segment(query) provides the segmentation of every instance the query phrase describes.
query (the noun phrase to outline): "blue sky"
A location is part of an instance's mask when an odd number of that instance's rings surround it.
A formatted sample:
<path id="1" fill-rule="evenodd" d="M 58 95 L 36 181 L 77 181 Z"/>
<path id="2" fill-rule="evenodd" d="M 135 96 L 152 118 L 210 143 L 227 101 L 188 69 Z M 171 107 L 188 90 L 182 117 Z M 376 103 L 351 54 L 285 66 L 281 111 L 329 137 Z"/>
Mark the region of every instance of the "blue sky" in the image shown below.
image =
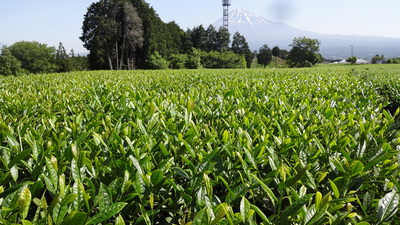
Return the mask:
<path id="1" fill-rule="evenodd" d="M 352 34 L 396 37 L 400 38 L 400 30 L 398 24 L 400 20 L 400 0 L 381 0 L 377 1 L 367 0 L 337 0 L 333 1 L 321 0 L 232 0 L 231 10 L 238 8 L 242 8 L 273 21 L 282 22 L 297 28 L 321 33 L 334 34 Z M 88 0 L 0 0 L 0 43 L 9 45 L 21 40 L 36 41 L 57 47 L 61 41 L 68 51 L 73 48 L 76 53 L 86 52 L 79 39 L 84 14 L 93 1 Z M 175 21 L 185 30 L 201 24 L 207 26 L 221 18 L 222 12 L 221 0 L 204 0 L 200 1 L 188 0 L 147 0 L 154 8 L 162 19 L 167 22 Z"/>

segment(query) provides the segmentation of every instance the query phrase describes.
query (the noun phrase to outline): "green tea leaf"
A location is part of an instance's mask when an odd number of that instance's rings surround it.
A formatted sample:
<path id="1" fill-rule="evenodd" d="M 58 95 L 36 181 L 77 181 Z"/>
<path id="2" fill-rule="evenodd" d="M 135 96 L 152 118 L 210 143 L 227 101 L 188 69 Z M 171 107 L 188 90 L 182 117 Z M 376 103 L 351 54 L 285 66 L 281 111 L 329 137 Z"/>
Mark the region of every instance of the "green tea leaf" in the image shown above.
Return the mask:
<path id="1" fill-rule="evenodd" d="M 191 179 L 189 175 L 182 169 L 178 167 L 175 167 L 171 169 L 173 170 L 179 175 L 186 179 Z"/>
<path id="2" fill-rule="evenodd" d="M 142 215 L 141 216 L 145 222 L 146 224 L 147 225 L 152 225 L 149 215 L 146 209 L 140 204 L 139 203 L 140 210 Z"/>
<path id="3" fill-rule="evenodd" d="M 240 212 L 242 216 L 243 223 L 246 224 L 246 221 L 248 217 L 250 209 L 250 205 L 251 205 L 249 201 L 246 198 L 242 197 L 242 199 L 240 203 Z"/>
<path id="4" fill-rule="evenodd" d="M 58 173 L 56 169 L 53 165 L 53 161 L 50 159 L 46 157 L 45 159 L 46 163 L 46 169 L 49 175 L 49 177 L 52 185 L 56 190 L 58 187 Z"/>
<path id="5" fill-rule="evenodd" d="M 203 180 L 206 188 L 207 194 L 209 198 L 212 198 L 213 192 L 213 188 L 211 184 L 211 181 L 209 177 L 205 172 L 203 175 Z"/>
<path id="6" fill-rule="evenodd" d="M 311 205 L 313 206 L 309 207 L 306 213 L 306 218 L 305 216 L 304 224 L 310 225 L 315 224 L 319 224 L 321 223 L 316 223 L 320 221 L 320 220 L 324 215 L 327 211 L 328 207 L 328 205 L 323 206 L 321 209 L 317 210 L 315 205 Z"/>
<path id="7" fill-rule="evenodd" d="M 207 207 L 204 208 L 197 213 L 192 223 L 192 225 L 202 225 L 209 224 L 209 216 L 207 211 Z"/>
<path id="8" fill-rule="evenodd" d="M 335 181 L 329 180 L 330 184 L 331 187 L 335 197 L 337 200 L 340 196 L 340 194 L 339 190 L 334 182 Z"/>
<path id="9" fill-rule="evenodd" d="M 115 203 L 109 206 L 102 211 L 101 211 L 93 217 L 87 222 L 87 225 L 95 224 L 100 223 L 107 220 L 115 215 L 121 211 L 127 204 L 128 203 L 118 202 L 120 203 Z"/>
<path id="10" fill-rule="evenodd" d="M 299 210 L 315 195 L 313 194 L 308 194 L 290 204 L 290 206 L 285 209 L 279 216 L 279 224 L 289 224 L 289 218 L 292 217 L 297 214 L 298 210 Z"/>
<path id="11" fill-rule="evenodd" d="M 99 210 L 102 211 L 104 210 L 112 204 L 112 197 L 110 192 L 106 186 L 102 183 L 100 183 L 99 191 L 97 197 L 98 202 L 99 206 Z"/>
<path id="12" fill-rule="evenodd" d="M 33 225 L 30 221 L 26 220 L 21 220 L 22 224 L 23 225 Z"/>
<path id="13" fill-rule="evenodd" d="M 134 166 L 138 172 L 138 173 L 142 175 L 143 173 L 142 167 L 141 167 L 139 162 L 134 156 L 130 155 L 129 158 L 132 162 Z"/>
<path id="14" fill-rule="evenodd" d="M 153 171 L 153 172 L 151 176 L 151 182 L 153 185 L 157 185 L 162 181 L 164 176 L 164 172 L 161 170 L 160 169 Z"/>
<path id="15" fill-rule="evenodd" d="M 28 157 L 31 152 L 31 148 L 27 149 L 21 152 L 14 157 L 12 159 L 8 165 L 8 168 L 11 168 L 18 163 L 23 160 L 27 157 Z"/>
<path id="16" fill-rule="evenodd" d="M 20 145 L 16 138 L 11 134 L 10 133 L 6 133 L 6 138 L 9 145 L 12 151 L 13 150 L 15 152 L 19 152 L 20 150 Z"/>
<path id="17" fill-rule="evenodd" d="M 54 218 L 57 224 L 61 223 L 64 219 L 66 214 L 68 213 L 68 209 L 69 203 L 73 202 L 77 197 L 77 194 L 69 194 L 63 198 L 56 206 L 54 210 L 58 209 L 58 212 L 56 212 L 57 216 L 58 217 Z"/>
<path id="18" fill-rule="evenodd" d="M 69 222 L 69 224 L 80 225 L 85 225 L 88 218 L 88 217 L 87 213 L 82 212 L 78 212 L 76 213 L 75 213 L 73 217 Z"/>
<path id="19" fill-rule="evenodd" d="M 27 216 L 30 208 L 31 200 L 32 200 L 31 193 L 28 187 L 26 186 L 24 187 L 23 187 L 19 195 L 19 197 L 18 201 L 20 217 L 24 220 Z"/>
<path id="20" fill-rule="evenodd" d="M 227 142 L 228 144 L 229 137 L 229 133 L 226 129 L 223 133 L 222 141 L 226 144 Z"/>
<path id="21" fill-rule="evenodd" d="M 125 225 L 125 222 L 122 216 L 120 215 L 116 218 L 115 223 L 114 225 Z"/>
<path id="22" fill-rule="evenodd" d="M 359 174 L 363 172 L 364 167 L 362 162 L 358 161 L 354 161 L 352 164 L 351 168 L 351 172 L 352 176 L 358 175 Z"/>
<path id="23" fill-rule="evenodd" d="M 260 208 L 255 205 L 251 204 L 250 203 L 250 208 L 254 210 L 262 220 L 263 220 L 264 224 L 268 224 L 270 225 L 272 224 L 265 214 L 264 214 Z"/>
<path id="24" fill-rule="evenodd" d="M 392 191 L 392 192 L 386 194 L 383 198 L 379 200 L 378 207 L 378 212 L 377 216 L 379 221 L 382 222 L 389 220 L 393 215 L 397 212 L 399 203 L 399 196 L 396 192 Z"/>
<path id="25" fill-rule="evenodd" d="M 269 187 L 257 177 L 255 175 L 251 174 L 256 181 L 260 184 L 262 188 L 267 194 L 271 201 L 274 206 L 275 206 L 275 205 L 278 201 L 277 197 L 275 195 Z"/>

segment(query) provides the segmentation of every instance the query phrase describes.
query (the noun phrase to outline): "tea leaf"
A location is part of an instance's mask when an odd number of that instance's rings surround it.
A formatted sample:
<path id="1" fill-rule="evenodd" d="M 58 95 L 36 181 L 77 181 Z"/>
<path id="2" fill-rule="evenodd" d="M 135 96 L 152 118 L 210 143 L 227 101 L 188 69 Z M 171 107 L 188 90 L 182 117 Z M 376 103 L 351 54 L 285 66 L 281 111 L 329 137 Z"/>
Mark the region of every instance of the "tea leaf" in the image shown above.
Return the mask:
<path id="1" fill-rule="evenodd" d="M 204 208 L 198 212 L 194 218 L 193 223 L 192 221 L 192 225 L 200 225 L 209 224 L 209 216 L 207 211 L 207 207 Z"/>
<path id="2" fill-rule="evenodd" d="M 251 205 L 249 201 L 246 198 L 242 197 L 242 199 L 240 203 L 240 212 L 242 216 L 243 223 L 246 224 L 246 221 L 248 217 L 250 209 L 250 205 Z"/>
<path id="3" fill-rule="evenodd" d="M 20 193 L 18 201 L 20 216 L 23 220 L 24 219 L 27 217 L 30 207 L 31 201 L 32 200 L 31 193 L 28 187 L 26 186 L 24 187 L 23 187 Z"/>
<path id="4" fill-rule="evenodd" d="M 254 179 L 256 179 L 259 184 L 260 184 L 262 188 L 267 194 L 271 201 L 274 206 L 275 206 L 275 205 L 278 201 L 277 197 L 275 195 L 269 187 L 258 178 L 255 175 L 251 174 L 252 175 Z"/>
<path id="5" fill-rule="evenodd" d="M 134 156 L 130 155 L 129 158 L 132 162 L 134 166 L 140 175 L 144 174 L 143 173 L 143 171 L 141 167 L 139 162 Z"/>
<path id="6" fill-rule="evenodd" d="M 112 217 L 121 211 L 127 204 L 128 203 L 118 202 L 120 203 L 115 203 L 109 206 L 91 218 L 89 220 L 86 224 L 88 225 L 100 223 Z"/>
<path id="7" fill-rule="evenodd" d="M 338 199 L 340 197 L 340 193 L 339 190 L 334 182 L 335 181 L 329 180 L 330 184 L 331 187 L 335 197 L 336 198 Z"/>
<path id="8" fill-rule="evenodd" d="M 397 212 L 399 203 L 399 197 L 397 193 L 393 191 L 388 193 L 383 197 L 383 198 L 379 200 L 378 207 L 378 213 L 377 215 L 379 222 L 383 222 L 388 220 L 389 219 Z"/>
<path id="9" fill-rule="evenodd" d="M 97 197 L 100 211 L 104 211 L 106 208 L 112 204 L 112 197 L 110 192 L 106 186 L 102 183 L 100 183 L 99 192 Z"/>
<path id="10" fill-rule="evenodd" d="M 308 194 L 303 197 L 299 199 L 294 202 L 288 207 L 283 211 L 279 218 L 280 218 L 279 223 L 282 224 L 288 224 L 289 218 L 292 215 L 296 215 L 297 211 L 301 209 L 314 195 L 315 194 Z"/>

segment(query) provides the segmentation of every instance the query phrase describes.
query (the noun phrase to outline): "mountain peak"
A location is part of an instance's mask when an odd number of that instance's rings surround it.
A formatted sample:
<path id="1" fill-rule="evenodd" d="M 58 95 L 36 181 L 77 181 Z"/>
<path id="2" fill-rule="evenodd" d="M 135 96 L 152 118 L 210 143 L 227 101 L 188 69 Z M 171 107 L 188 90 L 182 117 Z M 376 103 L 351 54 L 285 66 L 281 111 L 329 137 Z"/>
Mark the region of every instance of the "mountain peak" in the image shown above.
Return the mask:
<path id="1" fill-rule="evenodd" d="M 244 9 L 238 8 L 234 10 L 229 12 L 229 25 L 246 26 L 256 27 L 262 25 L 267 25 L 274 24 L 274 23 L 264 18 L 246 10 Z M 218 27 L 222 26 L 223 21 L 222 17 L 221 19 L 214 23 L 214 25 Z"/>
<path id="2" fill-rule="evenodd" d="M 238 8 L 230 12 L 229 17 L 229 23 L 241 25 L 249 25 L 254 27 L 254 26 L 270 24 L 271 22 L 264 18 L 253 13 L 243 9 Z"/>

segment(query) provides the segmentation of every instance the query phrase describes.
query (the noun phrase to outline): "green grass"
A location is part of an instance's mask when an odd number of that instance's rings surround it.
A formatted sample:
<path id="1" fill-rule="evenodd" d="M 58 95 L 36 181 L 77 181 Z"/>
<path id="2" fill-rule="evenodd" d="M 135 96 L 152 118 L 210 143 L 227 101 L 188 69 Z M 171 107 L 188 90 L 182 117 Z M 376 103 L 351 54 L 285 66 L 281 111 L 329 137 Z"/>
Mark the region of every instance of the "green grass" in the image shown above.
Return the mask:
<path id="1" fill-rule="evenodd" d="M 227 70 L 101 71 L 0 78 L 0 224 L 259 224 L 388 224 L 399 219 L 397 211 L 399 203 L 399 121 L 395 110 L 387 108 L 398 103 L 399 71 L 397 66 L 369 66 L 322 67 L 307 69 Z"/>

